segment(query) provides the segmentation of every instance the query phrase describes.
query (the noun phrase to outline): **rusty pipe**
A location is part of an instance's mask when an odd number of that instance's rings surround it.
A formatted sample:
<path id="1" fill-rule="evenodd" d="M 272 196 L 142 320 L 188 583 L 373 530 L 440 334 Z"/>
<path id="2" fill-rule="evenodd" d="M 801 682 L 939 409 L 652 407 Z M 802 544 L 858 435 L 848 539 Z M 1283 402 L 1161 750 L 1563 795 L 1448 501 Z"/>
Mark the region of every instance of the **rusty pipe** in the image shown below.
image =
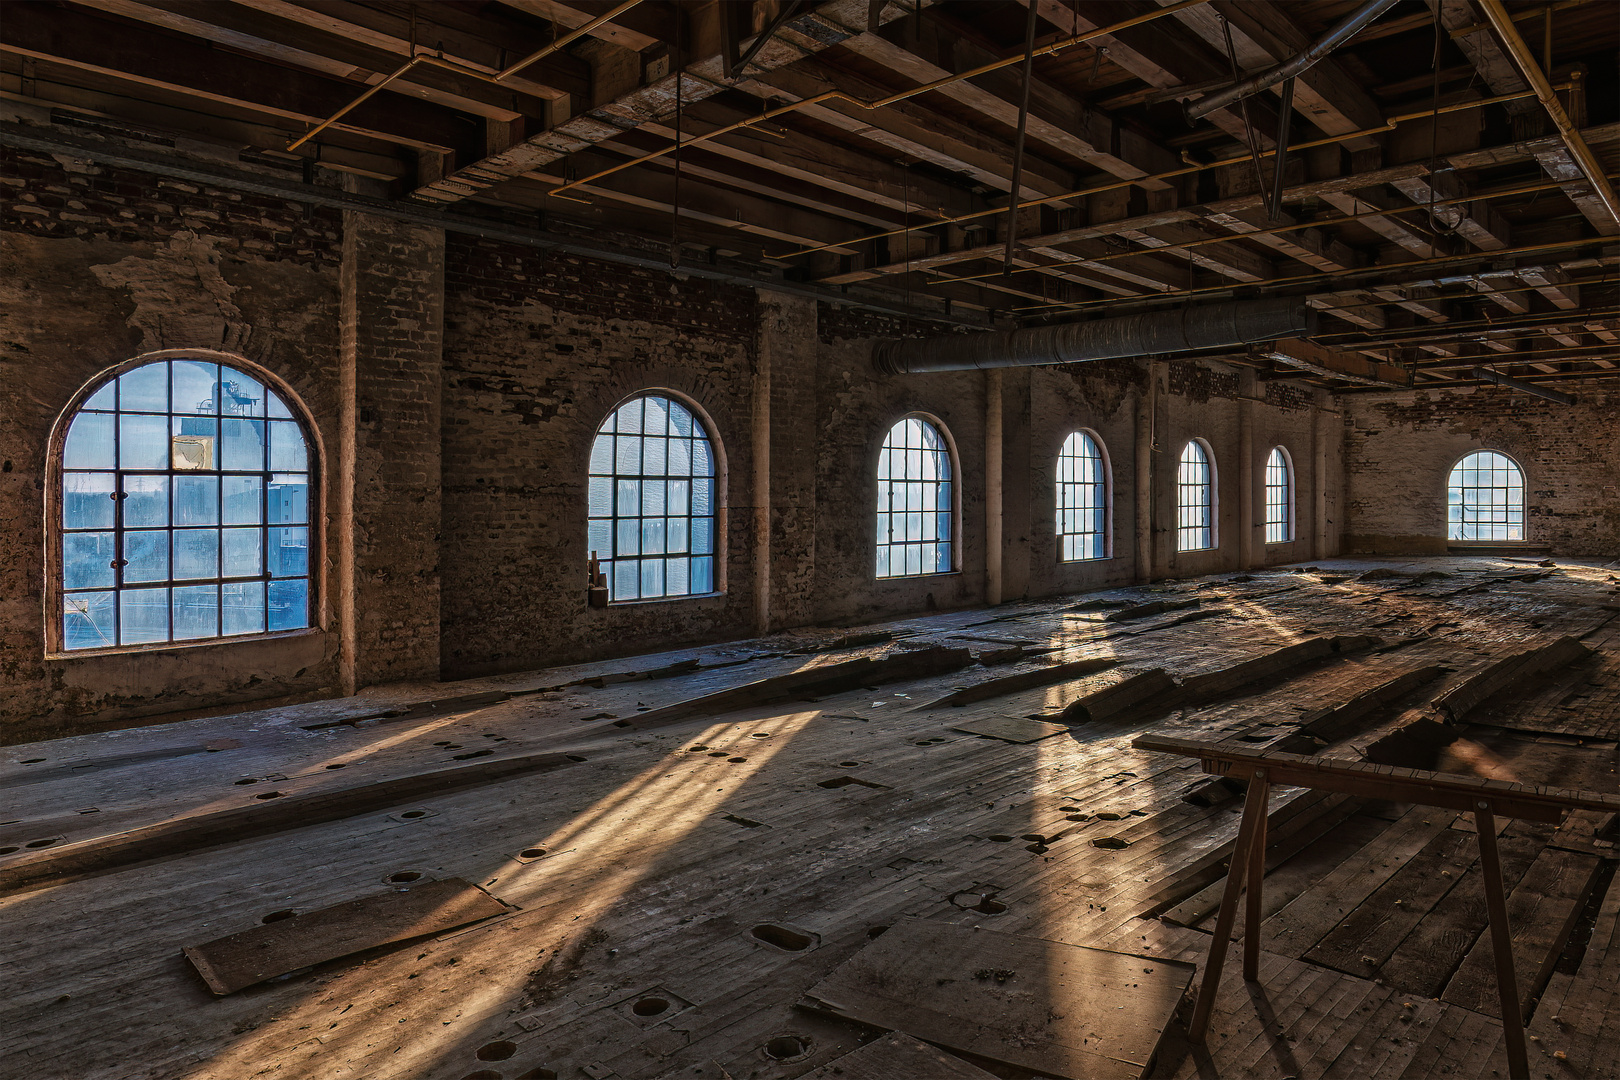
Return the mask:
<path id="1" fill-rule="evenodd" d="M 1316 332 L 1316 314 L 1302 298 L 1272 299 L 1182 308 L 1178 314 L 1158 312 L 1069 324 L 972 335 L 951 334 L 921 339 L 881 340 L 873 346 L 873 362 L 878 371 L 888 375 L 1051 365 L 1096 360 L 1180 353 L 1233 346 Z"/>
<path id="2" fill-rule="evenodd" d="M 1554 89 L 1535 61 L 1529 46 L 1520 35 L 1500 0 L 1479 0 L 1482 7 L 1513 60 L 1551 118 L 1580 170 L 1616 224 L 1620 226 L 1620 200 L 1606 178 L 1602 167 L 1559 102 Z"/>

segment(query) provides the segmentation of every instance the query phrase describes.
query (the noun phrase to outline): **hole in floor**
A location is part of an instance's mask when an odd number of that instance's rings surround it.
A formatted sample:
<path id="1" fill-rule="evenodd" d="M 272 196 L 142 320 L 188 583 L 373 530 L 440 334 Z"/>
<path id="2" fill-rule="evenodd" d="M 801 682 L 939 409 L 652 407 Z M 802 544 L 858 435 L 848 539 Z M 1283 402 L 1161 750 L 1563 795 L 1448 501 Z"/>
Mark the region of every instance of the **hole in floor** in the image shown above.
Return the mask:
<path id="1" fill-rule="evenodd" d="M 12 846 L 0 847 L 0 855 L 8 855 L 21 849 L 17 846 L 13 845 Z"/>
<path id="2" fill-rule="evenodd" d="M 1022 840 L 1038 843 L 1042 843 L 1046 840 L 1042 834 L 1036 833 L 1028 833 L 1020 835 Z"/>
<path id="3" fill-rule="evenodd" d="M 293 917 L 297 913 L 293 910 L 287 909 L 272 912 L 267 914 L 261 918 L 261 923 L 266 924 Z"/>
<path id="4" fill-rule="evenodd" d="M 401 814 L 400 817 L 410 819 L 420 818 L 426 816 L 427 811 L 417 810 L 413 810 L 411 811 L 407 811 Z"/>
<path id="5" fill-rule="evenodd" d="M 261 800 L 267 800 L 282 797 L 283 793 L 276 791 L 255 794 L 254 798 Z"/>
<path id="6" fill-rule="evenodd" d="M 763 822 L 732 814 L 721 815 L 723 819 L 746 828 L 757 828 L 763 826 Z"/>
<path id="7" fill-rule="evenodd" d="M 880 784 L 859 778 L 848 776 L 842 776 L 819 782 L 817 786 L 828 789 L 836 789 L 856 785 L 877 789 L 887 790 L 889 786 Z"/>
<path id="8" fill-rule="evenodd" d="M 808 1036 L 792 1035 L 780 1035 L 769 1040 L 763 1048 L 766 1056 L 774 1060 L 784 1061 L 793 1060 L 808 1054 L 811 1044 Z"/>
<path id="9" fill-rule="evenodd" d="M 259 782 L 259 778 L 245 778 L 234 782 L 238 786 L 255 784 Z"/>
<path id="10" fill-rule="evenodd" d="M 328 770 L 338 770 L 346 767 L 345 763 L 337 763 L 324 766 Z"/>
<path id="11" fill-rule="evenodd" d="M 724 757 L 728 756 L 728 752 L 720 751 L 713 751 L 706 756 L 715 757 Z"/>
<path id="12" fill-rule="evenodd" d="M 667 999 L 656 997 L 646 997 L 635 1002 L 632 1007 L 632 1011 L 638 1016 L 647 1017 L 657 1016 L 667 1011 L 670 1007 L 670 1003 Z"/>
<path id="13" fill-rule="evenodd" d="M 520 857 L 533 859 L 543 857 L 546 853 L 546 849 L 539 847 L 533 847 L 522 850 Z"/>
<path id="14" fill-rule="evenodd" d="M 458 760 L 464 760 L 489 756 L 495 752 L 491 749 L 485 748 L 462 755 L 453 755 L 453 759 Z"/>
<path id="15" fill-rule="evenodd" d="M 508 1059 L 515 1055 L 518 1049 L 517 1045 L 513 1041 L 501 1040 L 486 1044 L 478 1049 L 474 1055 L 480 1060 L 487 1061 L 498 1061 Z"/>
<path id="16" fill-rule="evenodd" d="M 31 759 L 23 759 L 19 762 L 23 764 L 30 764 L 43 762 L 48 759 L 42 758 L 35 758 Z"/>
<path id="17" fill-rule="evenodd" d="M 749 931 L 753 937 L 773 946 L 789 952 L 803 951 L 815 943 L 815 939 L 810 936 L 776 924 L 757 924 Z"/>
<path id="18" fill-rule="evenodd" d="M 709 748 L 705 745 L 699 745 L 687 748 L 687 752 L 695 753 L 705 751 Z"/>
<path id="19" fill-rule="evenodd" d="M 577 762 L 584 762 L 588 760 L 585 756 L 570 754 L 565 756 L 570 760 Z"/>
<path id="20" fill-rule="evenodd" d="M 1014 839 L 1010 834 L 990 834 L 987 838 L 988 840 L 1001 843 L 1010 842 Z"/>
<path id="21" fill-rule="evenodd" d="M 57 842 L 57 838 L 48 838 L 29 842 L 24 846 L 30 849 L 37 849 L 50 846 Z"/>
<path id="22" fill-rule="evenodd" d="M 970 909 L 981 913 L 993 915 L 1004 913 L 1007 909 L 1007 904 L 985 896 L 978 905 L 973 905 Z"/>
<path id="23" fill-rule="evenodd" d="M 887 925 L 876 925 L 878 926 L 869 927 L 866 932 L 867 939 L 876 939 L 891 928 Z"/>
<path id="24" fill-rule="evenodd" d="M 729 763 L 745 763 L 748 759 L 745 757 L 732 757 L 727 759 Z"/>
<path id="25" fill-rule="evenodd" d="M 448 747 L 452 745 L 449 741 L 437 741 L 432 745 L 443 747 Z"/>
<path id="26" fill-rule="evenodd" d="M 422 876 L 421 872 L 411 871 L 403 871 L 390 875 L 388 882 L 399 883 L 407 883 L 419 880 Z"/>
<path id="27" fill-rule="evenodd" d="M 750 737 L 758 739 L 763 739 L 772 737 L 772 733 L 766 732 L 758 732 L 752 733 Z"/>
<path id="28" fill-rule="evenodd" d="M 1092 840 L 1092 845 L 1099 848 L 1118 850 L 1123 849 L 1129 846 L 1129 842 L 1123 839 L 1109 836 L 1111 837 L 1100 837 Z"/>
<path id="29" fill-rule="evenodd" d="M 502 1074 L 493 1070 L 479 1070 L 464 1077 L 463 1080 L 502 1080 Z"/>
<path id="30" fill-rule="evenodd" d="M 1026 850 L 1030 851 L 1037 854 L 1045 854 L 1049 849 L 1045 844 L 1039 843 L 1031 843 L 1026 846 Z"/>
<path id="31" fill-rule="evenodd" d="M 859 767 L 861 763 L 858 761 L 842 761 L 838 763 L 840 767 L 844 767 L 848 768 Z"/>

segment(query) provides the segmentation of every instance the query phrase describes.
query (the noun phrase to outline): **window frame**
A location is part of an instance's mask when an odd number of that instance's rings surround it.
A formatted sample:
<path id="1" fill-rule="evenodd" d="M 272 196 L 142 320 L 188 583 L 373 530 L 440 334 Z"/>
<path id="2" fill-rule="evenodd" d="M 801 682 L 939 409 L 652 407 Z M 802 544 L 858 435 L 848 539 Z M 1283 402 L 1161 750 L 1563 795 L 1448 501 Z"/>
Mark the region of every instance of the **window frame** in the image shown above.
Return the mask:
<path id="1" fill-rule="evenodd" d="M 718 427 L 710 413 L 690 395 L 668 386 L 652 386 L 638 389 L 617 399 L 602 412 L 597 422 L 589 431 L 583 454 L 583 474 L 585 481 L 584 515 L 585 521 L 583 554 L 586 561 L 590 558 L 590 524 L 593 519 L 589 503 L 589 483 L 593 475 L 612 475 L 616 480 L 620 474 L 592 474 L 591 453 L 604 425 L 624 406 L 635 400 L 648 397 L 663 397 L 685 407 L 703 428 L 714 466 L 711 518 L 713 522 L 712 559 L 713 588 L 709 591 L 622 599 L 612 598 L 613 584 L 609 573 L 609 609 L 648 604 L 676 603 L 720 597 L 727 592 L 728 530 L 728 509 L 729 467 L 724 443 L 718 432 Z M 618 562 L 610 554 L 605 557 L 598 555 L 600 563 Z M 615 512 L 607 520 L 616 523 L 619 519 L 615 492 Z M 610 540 L 616 539 L 614 528 L 610 526 Z M 635 556 L 638 567 L 642 557 Z"/>
<path id="2" fill-rule="evenodd" d="M 248 644 L 325 632 L 326 557 L 325 512 L 328 496 L 324 446 L 317 425 L 300 395 L 279 375 L 240 355 L 207 349 L 167 349 L 142 354 L 104 369 L 85 382 L 58 413 L 50 432 L 45 462 L 46 478 L 42 523 L 44 580 L 42 616 L 46 660 L 75 660 L 100 656 L 147 653 Z M 63 627 L 65 529 L 62 523 L 65 501 L 63 489 L 65 448 L 71 425 L 88 401 L 116 378 L 146 365 L 173 360 L 192 360 L 229 366 L 251 377 L 281 397 L 304 439 L 308 478 L 308 626 L 202 638 L 67 649 Z M 268 521 L 258 524 L 263 530 L 273 527 Z M 147 472 L 171 470 L 133 470 L 135 474 Z"/>
<path id="3" fill-rule="evenodd" d="M 1296 506 L 1297 502 L 1297 483 L 1295 466 L 1291 454 L 1285 445 L 1277 444 L 1271 448 L 1262 467 L 1263 542 L 1267 546 L 1272 546 L 1293 543 L 1297 538 Z M 1271 517 L 1272 498 L 1271 463 L 1273 457 L 1280 457 L 1283 469 L 1284 479 L 1283 519 L 1280 523 L 1285 534 L 1281 539 L 1272 540 L 1270 534 L 1273 523 Z"/>
<path id="4" fill-rule="evenodd" d="M 1060 444 L 1056 458 L 1058 473 L 1054 480 L 1054 519 L 1057 561 L 1061 566 L 1106 561 L 1114 557 L 1114 496 L 1111 461 L 1106 445 L 1098 433 L 1089 428 L 1081 427 L 1070 432 Z M 1087 439 L 1098 454 L 1101 494 L 1099 507 L 1103 513 L 1100 534 L 1103 552 L 1099 555 L 1072 559 L 1064 558 L 1064 541 L 1067 537 L 1092 535 L 1087 533 L 1065 533 L 1062 529 L 1062 518 L 1065 508 L 1062 503 L 1062 490 L 1066 482 L 1076 487 L 1083 486 L 1077 481 L 1065 482 L 1061 477 L 1061 466 L 1070 441 L 1078 437 Z"/>
<path id="5" fill-rule="evenodd" d="M 949 568 L 928 570 L 915 574 L 896 574 L 878 575 L 877 570 L 877 555 L 880 548 L 897 546 L 877 536 L 875 516 L 868 520 L 874 527 L 867 565 L 873 575 L 873 582 L 909 581 L 960 573 L 962 564 L 961 466 L 956 444 L 947 425 L 937 415 L 919 410 L 904 412 L 882 428 L 872 454 L 869 474 L 874 482 L 873 494 L 868 502 L 869 512 L 875 515 L 884 511 L 877 510 L 884 484 L 895 482 L 880 477 L 885 446 L 894 430 L 908 420 L 918 420 L 932 427 L 943 443 L 950 474 L 946 482 L 950 489 L 950 507 Z M 901 547 L 909 542 L 901 541 Z"/>
<path id="6" fill-rule="evenodd" d="M 1187 554 L 1210 551 L 1218 551 L 1220 546 L 1219 523 L 1219 497 L 1218 474 L 1214 453 L 1207 440 L 1195 436 L 1188 439 L 1177 459 L 1177 467 L 1173 488 L 1175 520 L 1174 533 L 1175 542 L 1174 549 L 1177 554 Z M 1184 486 L 1181 480 L 1181 470 L 1188 448 L 1196 444 L 1203 455 L 1208 477 L 1207 487 L 1209 495 L 1205 508 L 1207 513 L 1209 537 L 1209 545 L 1195 547 L 1181 547 L 1181 512 L 1182 508 L 1181 493 Z"/>
<path id="7" fill-rule="evenodd" d="M 1458 456 L 1447 469 L 1443 483 L 1445 514 L 1444 518 L 1445 538 L 1447 544 L 1460 547 L 1481 546 L 1525 545 L 1531 543 L 1529 505 L 1530 482 L 1526 469 L 1517 458 L 1501 450 L 1484 447 L 1475 447 Z M 1493 455 L 1507 461 L 1516 470 L 1519 481 L 1520 501 L 1517 526 L 1521 535 L 1518 539 L 1461 539 L 1452 537 L 1452 506 L 1450 494 L 1452 487 L 1451 478 L 1468 459 L 1477 455 Z M 1482 490 L 1477 485 L 1469 490 Z"/>

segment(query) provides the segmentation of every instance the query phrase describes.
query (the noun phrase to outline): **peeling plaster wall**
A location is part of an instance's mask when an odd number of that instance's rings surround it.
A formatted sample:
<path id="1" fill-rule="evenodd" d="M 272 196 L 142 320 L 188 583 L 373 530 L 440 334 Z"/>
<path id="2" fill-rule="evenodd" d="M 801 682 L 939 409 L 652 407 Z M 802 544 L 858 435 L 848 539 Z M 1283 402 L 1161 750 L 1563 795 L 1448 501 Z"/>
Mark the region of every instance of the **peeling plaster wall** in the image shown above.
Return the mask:
<path id="1" fill-rule="evenodd" d="M 1348 552 L 1386 554 L 1446 551 L 1446 481 L 1452 466 L 1464 455 L 1475 450 L 1495 450 L 1513 457 L 1526 472 L 1527 540 L 1563 555 L 1611 557 L 1620 552 L 1620 379 L 1583 381 L 1575 390 L 1577 404 L 1565 406 L 1502 388 L 1485 386 L 1455 391 L 1400 392 L 1347 395 Z"/>
<path id="2" fill-rule="evenodd" d="M 8 738 L 38 737 L 193 708 L 329 695 L 337 691 L 336 640 L 320 628 L 301 637 L 47 660 L 43 634 L 44 515 L 47 458 L 53 426 L 77 391 L 112 366 L 156 349 L 219 349 L 261 365 L 288 382 L 313 416 L 319 443 L 335 447 L 339 221 L 288 203 L 110 170 L 77 160 L 6 150 L 0 168 L 0 458 L 0 718 Z"/>

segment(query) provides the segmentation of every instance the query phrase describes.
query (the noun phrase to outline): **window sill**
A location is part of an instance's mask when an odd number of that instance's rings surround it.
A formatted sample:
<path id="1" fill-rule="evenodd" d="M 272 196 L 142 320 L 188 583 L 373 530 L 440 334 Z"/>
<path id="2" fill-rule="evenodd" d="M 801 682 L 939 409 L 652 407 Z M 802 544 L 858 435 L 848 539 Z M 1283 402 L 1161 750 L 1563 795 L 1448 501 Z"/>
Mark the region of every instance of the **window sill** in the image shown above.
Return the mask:
<path id="1" fill-rule="evenodd" d="M 145 655 L 193 650 L 202 648 L 238 646 L 251 643 L 292 640 L 324 633 L 318 626 L 294 630 L 183 642 L 167 642 L 65 651 L 47 651 L 44 656 L 45 661 L 59 661 L 118 656 Z"/>
<path id="2" fill-rule="evenodd" d="M 893 575 L 881 577 L 874 576 L 874 582 L 878 583 L 904 581 L 915 581 L 930 578 L 954 576 L 960 576 L 962 572 L 958 570 L 952 570 L 910 575 Z"/>
<path id="3" fill-rule="evenodd" d="M 1086 559 L 1071 559 L 1067 560 L 1061 559 L 1058 560 L 1058 565 L 1063 566 L 1075 566 L 1089 564 L 1111 562 L 1115 557 L 1111 555 L 1104 556 Z"/>
<path id="4" fill-rule="evenodd" d="M 626 600 L 610 600 L 606 608 L 599 608 L 596 610 L 609 610 L 710 599 L 720 598 L 726 595 L 724 591 L 714 591 L 709 593 Z"/>

